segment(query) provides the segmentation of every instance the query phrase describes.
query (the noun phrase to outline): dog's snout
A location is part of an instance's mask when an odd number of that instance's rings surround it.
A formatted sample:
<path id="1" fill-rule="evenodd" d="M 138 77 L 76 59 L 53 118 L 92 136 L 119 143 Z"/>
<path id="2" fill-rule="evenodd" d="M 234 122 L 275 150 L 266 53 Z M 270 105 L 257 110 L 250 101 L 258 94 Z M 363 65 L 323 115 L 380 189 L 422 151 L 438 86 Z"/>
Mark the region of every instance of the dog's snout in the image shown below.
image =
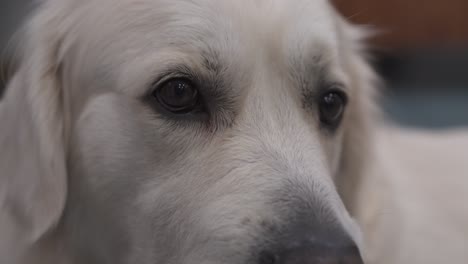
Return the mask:
<path id="1" fill-rule="evenodd" d="M 299 229 L 291 235 L 286 236 L 284 241 L 280 241 L 271 251 L 264 251 L 260 254 L 258 264 L 364 264 L 360 252 L 355 243 L 347 236 L 343 234 L 334 232 L 321 232 L 321 234 L 313 233 L 309 233 L 307 229 L 303 229 L 301 233 Z"/>

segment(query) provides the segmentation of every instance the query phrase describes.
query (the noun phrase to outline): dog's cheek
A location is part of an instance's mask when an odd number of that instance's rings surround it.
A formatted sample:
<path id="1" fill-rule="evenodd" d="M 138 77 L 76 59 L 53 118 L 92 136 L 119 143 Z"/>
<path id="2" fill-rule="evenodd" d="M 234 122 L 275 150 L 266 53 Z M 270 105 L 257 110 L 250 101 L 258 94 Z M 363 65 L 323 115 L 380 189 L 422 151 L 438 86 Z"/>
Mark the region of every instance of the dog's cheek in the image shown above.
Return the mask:
<path id="1" fill-rule="evenodd" d="M 156 177 L 161 166 L 168 167 L 178 159 L 183 158 L 180 153 L 186 150 L 186 144 L 176 139 L 185 138 L 177 136 L 175 131 L 170 133 L 164 121 L 158 119 L 153 115 L 148 114 L 148 110 L 139 101 L 113 94 L 105 94 L 92 99 L 86 106 L 75 126 L 75 135 L 72 141 L 72 148 L 78 150 L 78 155 L 82 158 L 84 167 L 89 169 L 90 180 L 95 182 L 93 186 L 115 182 L 117 180 L 122 181 L 141 182 L 146 179 Z M 186 155 L 191 155 L 189 151 Z"/>
<path id="2" fill-rule="evenodd" d="M 73 125 L 72 133 L 70 141 L 70 154 L 69 158 L 70 184 L 67 210 L 64 227 L 69 229 L 71 247 L 81 250 L 75 254 L 84 257 L 83 263 L 89 262 L 85 258 L 112 260 L 111 263 L 121 263 L 128 251 L 128 244 L 131 230 L 128 226 L 128 215 L 131 215 L 132 199 L 137 189 L 139 179 L 134 175 L 140 175 L 140 168 L 129 161 L 142 159 L 140 154 L 128 138 L 129 131 L 126 131 L 127 127 L 132 125 L 131 120 L 127 120 L 127 114 L 117 98 L 111 95 L 102 95 L 89 101 L 79 118 Z"/>
<path id="3" fill-rule="evenodd" d="M 119 225 L 137 227 L 139 228 L 127 228 L 119 227 L 117 232 L 128 232 L 122 236 L 135 237 L 135 233 L 139 233 L 143 244 L 150 244 L 148 250 L 152 247 L 156 215 L 161 215 L 158 209 L 158 203 L 161 199 L 155 201 L 143 203 L 139 199 L 141 195 L 146 193 L 166 199 L 168 205 L 174 202 L 167 186 L 177 173 L 177 168 L 182 167 L 180 160 L 189 160 L 199 148 L 189 148 L 179 141 L 179 146 L 174 144 L 175 139 L 168 140 L 168 135 L 163 131 L 168 127 L 158 128 L 166 124 L 161 120 L 156 120 L 154 116 L 145 112 L 146 108 L 139 101 L 113 94 L 105 94 L 94 98 L 89 101 L 74 126 L 72 138 L 71 159 L 73 186 L 80 186 L 72 190 L 72 197 L 86 197 L 79 202 L 83 208 L 94 212 L 83 214 L 92 215 L 106 214 L 112 217 L 102 216 L 101 225 L 111 227 L 116 223 L 115 219 L 119 219 Z M 193 171 L 193 164 L 187 163 L 187 171 Z M 79 214 L 76 219 L 84 219 Z M 158 189 L 163 184 L 166 188 Z M 180 135 L 171 135 L 176 138 Z M 181 178 L 182 183 L 187 181 Z M 89 222 L 95 221 L 89 218 Z M 181 155 L 183 149 L 185 153 Z"/>
<path id="4" fill-rule="evenodd" d="M 87 180 L 90 180 L 92 186 L 98 186 L 107 182 L 105 181 L 115 181 L 116 177 L 127 177 L 136 173 L 136 166 L 130 166 L 129 160 L 139 160 L 142 149 L 139 145 L 141 136 L 137 134 L 142 132 L 136 127 L 132 130 L 133 120 L 128 118 L 128 113 L 126 113 L 126 106 L 122 104 L 118 97 L 111 95 L 102 95 L 90 100 L 86 106 L 75 126 L 75 136 L 72 140 L 72 149 L 81 159 L 84 168 L 88 168 Z"/>

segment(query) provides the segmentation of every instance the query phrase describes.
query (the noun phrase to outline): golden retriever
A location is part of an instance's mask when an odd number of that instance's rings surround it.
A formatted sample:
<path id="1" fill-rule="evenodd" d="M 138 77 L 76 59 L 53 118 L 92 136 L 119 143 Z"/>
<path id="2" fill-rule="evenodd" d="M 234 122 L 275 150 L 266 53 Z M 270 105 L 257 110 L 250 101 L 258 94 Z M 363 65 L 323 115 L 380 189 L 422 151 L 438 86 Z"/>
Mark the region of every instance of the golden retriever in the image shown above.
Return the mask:
<path id="1" fill-rule="evenodd" d="M 5 264 L 213 264 L 412 263 L 467 263 L 468 256 L 468 132 L 433 135 L 399 129 L 384 124 L 374 103 L 377 79 L 365 60 L 362 42 L 365 32 L 350 25 L 324 0 L 230 0 L 47 0 L 42 3 L 26 27 L 20 66 L 11 80 L 0 108 L 0 147 L 0 263 Z"/>

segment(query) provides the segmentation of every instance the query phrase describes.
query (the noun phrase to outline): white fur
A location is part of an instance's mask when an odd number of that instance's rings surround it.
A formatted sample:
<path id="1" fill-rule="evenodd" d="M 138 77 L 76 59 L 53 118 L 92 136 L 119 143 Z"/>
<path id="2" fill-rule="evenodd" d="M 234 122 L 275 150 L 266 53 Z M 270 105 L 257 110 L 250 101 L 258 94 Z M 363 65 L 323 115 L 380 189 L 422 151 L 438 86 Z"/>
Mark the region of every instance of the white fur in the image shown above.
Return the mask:
<path id="1" fill-rule="evenodd" d="M 22 264 L 41 263 L 77 264 L 82 263 L 251 263 L 250 251 L 268 239 L 262 226 L 287 226 L 295 209 L 305 205 L 325 222 L 337 222 L 358 244 L 368 263 L 464 263 L 468 257 L 468 209 L 465 202 L 468 198 L 468 133 L 434 135 L 385 127 L 381 124 L 374 103 L 376 77 L 363 58 L 361 42 L 364 32 L 349 25 L 323 0 L 272 1 L 158 0 L 49 0 L 44 2 L 26 27 L 25 52 L 19 69 L 10 82 L 4 100 L 0 105 L 0 146 L 3 152 L 0 162 L 0 263 Z M 170 121 L 143 100 L 156 79 L 176 65 L 183 65 L 208 78 L 220 78 L 225 84 L 222 92 L 228 99 L 212 116 L 208 125 L 198 121 Z M 319 126 L 317 109 L 305 107 L 303 89 L 317 91 L 322 80 L 345 83 L 350 100 L 342 125 L 332 136 Z M 217 73 L 203 66 L 206 56 L 216 61 Z"/>

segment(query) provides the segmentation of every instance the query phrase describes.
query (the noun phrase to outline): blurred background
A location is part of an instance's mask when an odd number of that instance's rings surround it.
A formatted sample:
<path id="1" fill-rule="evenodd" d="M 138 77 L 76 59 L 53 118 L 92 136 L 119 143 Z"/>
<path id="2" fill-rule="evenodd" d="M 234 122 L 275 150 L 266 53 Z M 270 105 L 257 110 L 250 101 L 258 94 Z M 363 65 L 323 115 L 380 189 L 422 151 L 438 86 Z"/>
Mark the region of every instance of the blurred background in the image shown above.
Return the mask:
<path id="1" fill-rule="evenodd" d="M 386 81 L 386 85 L 382 104 L 390 117 L 401 123 L 411 126 L 418 126 L 439 129 L 468 125 L 468 0 L 333 0 L 336 7 L 350 20 L 358 24 L 364 24 L 373 25 L 381 33 L 371 40 L 371 48 L 375 57 L 375 66 Z"/>
<path id="2" fill-rule="evenodd" d="M 468 0 L 332 0 L 336 7 L 348 19 L 358 24 L 371 25 L 380 31 L 380 34 L 370 40 L 370 48 L 374 55 L 373 63 L 386 82 L 381 104 L 389 117 L 403 125 L 439 129 L 468 126 Z M 5 85 L 5 75 L 6 64 L 11 64 L 11 51 L 15 50 L 15 42 L 10 40 L 18 27 L 33 7 L 31 0 L 0 0 L 0 94 Z"/>

